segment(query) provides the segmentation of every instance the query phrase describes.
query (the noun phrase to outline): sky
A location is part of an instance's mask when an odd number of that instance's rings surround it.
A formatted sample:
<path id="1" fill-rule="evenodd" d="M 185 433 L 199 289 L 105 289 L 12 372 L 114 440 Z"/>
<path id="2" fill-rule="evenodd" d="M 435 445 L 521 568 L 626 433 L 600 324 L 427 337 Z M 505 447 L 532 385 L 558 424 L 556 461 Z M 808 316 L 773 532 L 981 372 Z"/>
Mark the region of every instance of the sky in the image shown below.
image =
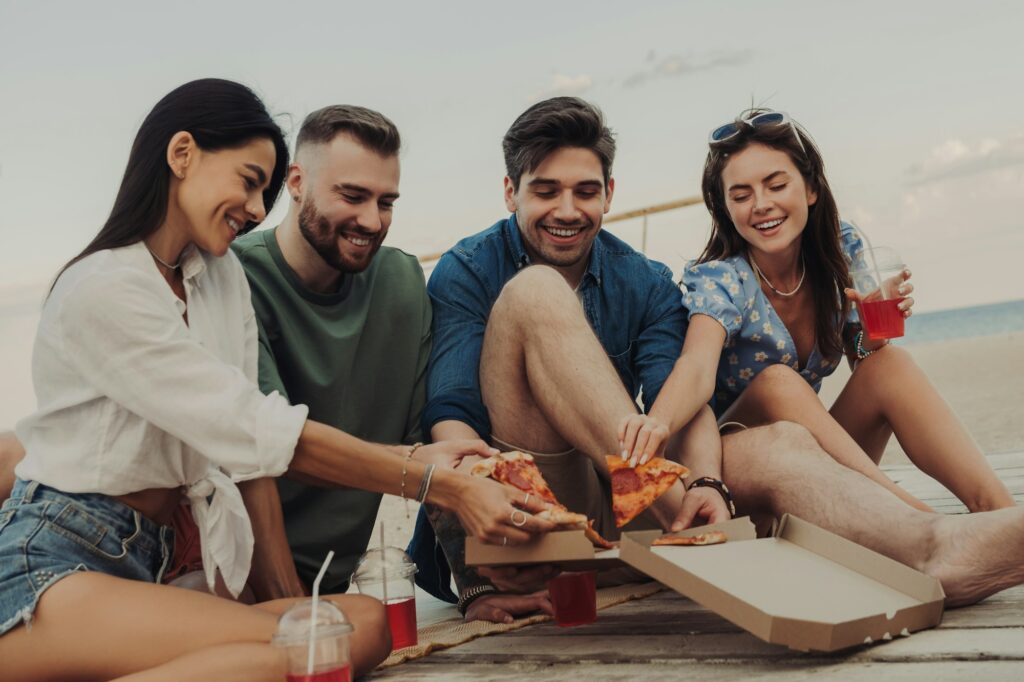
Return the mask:
<path id="1" fill-rule="evenodd" d="M 395 121 L 403 135 L 401 195 L 387 243 L 421 255 L 439 251 L 503 217 L 501 137 L 517 115 L 538 99 L 559 94 L 580 95 L 601 107 L 617 138 L 615 213 L 698 194 L 708 131 L 753 104 L 787 111 L 812 134 L 822 151 L 842 216 L 858 223 L 876 244 L 897 248 L 914 272 L 918 313 L 1024 297 L 1017 273 L 1024 250 L 1024 91 L 1021 87 L 1023 4 L 1012 2 L 604 2 L 291 2 L 61 2 L 0 0 L 0 431 L 33 409 L 29 359 L 38 310 L 50 276 L 93 237 L 110 209 L 134 134 L 147 112 L 167 91 L 193 78 L 216 76 L 242 81 L 257 91 L 292 136 L 308 111 L 334 102 L 377 108 Z M 677 271 L 698 254 L 708 234 L 707 211 L 698 205 L 650 218 L 647 254 Z M 640 220 L 613 225 L 613 231 L 639 247 Z M 272 225 L 283 216 L 281 203 L 264 225 Z"/>

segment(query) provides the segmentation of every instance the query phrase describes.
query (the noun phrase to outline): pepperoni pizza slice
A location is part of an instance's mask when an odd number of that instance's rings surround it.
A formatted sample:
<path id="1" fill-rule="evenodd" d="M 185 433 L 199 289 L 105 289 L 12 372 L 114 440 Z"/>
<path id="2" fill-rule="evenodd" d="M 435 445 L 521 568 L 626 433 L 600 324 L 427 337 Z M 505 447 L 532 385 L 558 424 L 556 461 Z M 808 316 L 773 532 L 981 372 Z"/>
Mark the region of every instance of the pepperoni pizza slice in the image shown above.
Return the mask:
<path id="1" fill-rule="evenodd" d="M 472 475 L 492 478 L 497 481 L 517 488 L 551 504 L 552 508 L 537 514 L 538 518 L 552 522 L 560 530 L 582 529 L 594 545 L 604 548 L 610 548 L 614 546 L 595 531 L 586 515 L 572 512 L 559 502 L 545 480 L 531 455 L 517 451 L 500 453 L 479 462 L 470 470 Z"/>
<path id="2" fill-rule="evenodd" d="M 693 536 L 686 537 L 671 535 L 664 535 L 657 538 L 652 542 L 652 546 L 694 546 L 720 544 L 727 541 L 727 535 L 722 531 L 710 531 Z"/>
<path id="3" fill-rule="evenodd" d="M 611 481 L 613 511 L 615 516 L 616 526 L 621 528 L 647 509 L 679 479 L 685 477 L 690 471 L 680 464 L 656 456 L 640 466 L 631 467 L 628 462 L 615 455 L 608 455 L 606 459 Z"/>

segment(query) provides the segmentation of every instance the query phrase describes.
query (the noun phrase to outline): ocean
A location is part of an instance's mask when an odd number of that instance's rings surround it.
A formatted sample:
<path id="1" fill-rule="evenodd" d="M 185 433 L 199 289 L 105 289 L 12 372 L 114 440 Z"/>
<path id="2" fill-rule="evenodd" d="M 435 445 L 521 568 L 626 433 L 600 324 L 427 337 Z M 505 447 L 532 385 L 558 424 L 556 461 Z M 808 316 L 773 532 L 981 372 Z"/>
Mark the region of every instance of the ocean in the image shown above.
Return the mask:
<path id="1" fill-rule="evenodd" d="M 898 343 L 913 344 L 937 342 L 955 339 L 987 336 L 1024 331 L 1024 299 L 1013 301 L 917 314 L 906 321 L 905 335 Z"/>

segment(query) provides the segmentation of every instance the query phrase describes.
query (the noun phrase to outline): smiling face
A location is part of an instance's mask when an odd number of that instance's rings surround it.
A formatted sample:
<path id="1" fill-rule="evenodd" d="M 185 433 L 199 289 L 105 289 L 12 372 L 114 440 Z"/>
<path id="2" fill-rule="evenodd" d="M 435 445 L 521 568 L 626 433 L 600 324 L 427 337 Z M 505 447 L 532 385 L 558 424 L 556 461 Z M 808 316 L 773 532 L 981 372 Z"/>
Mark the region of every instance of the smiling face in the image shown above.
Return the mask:
<path id="1" fill-rule="evenodd" d="M 198 147 L 187 133 L 182 133 L 188 138 L 176 147 L 170 165 L 184 177 L 174 176 L 172 182 L 172 205 L 168 211 L 175 209 L 184 217 L 188 240 L 201 249 L 216 256 L 223 256 L 235 236 L 250 223 L 262 222 L 266 214 L 263 199 L 276 159 L 274 143 L 266 138 L 257 138 L 239 147 L 208 152 Z"/>
<path id="2" fill-rule="evenodd" d="M 325 262 L 342 273 L 358 273 L 366 269 L 385 238 L 391 223 L 394 203 L 398 197 L 400 169 L 397 155 L 382 156 L 364 146 L 347 133 L 340 133 L 330 143 L 306 147 L 289 172 L 288 188 L 302 198 L 298 219 L 299 230 L 308 243 Z"/>
<path id="3" fill-rule="evenodd" d="M 614 179 L 605 184 L 602 165 L 598 156 L 587 148 L 565 147 L 552 152 L 532 171 L 523 173 L 517 190 L 509 177 L 505 177 L 505 197 L 507 208 L 515 213 L 526 250 L 534 263 L 551 265 L 559 268 L 584 269 L 594 239 L 600 229 L 603 215 L 609 210 L 614 186 Z"/>
<path id="4" fill-rule="evenodd" d="M 780 254 L 799 247 L 801 236 L 807 224 L 809 207 L 817 202 L 817 194 L 809 187 L 787 153 L 758 143 L 752 143 L 741 151 L 733 155 L 722 170 L 722 182 L 726 209 L 739 235 L 753 251 L 769 254 Z"/>

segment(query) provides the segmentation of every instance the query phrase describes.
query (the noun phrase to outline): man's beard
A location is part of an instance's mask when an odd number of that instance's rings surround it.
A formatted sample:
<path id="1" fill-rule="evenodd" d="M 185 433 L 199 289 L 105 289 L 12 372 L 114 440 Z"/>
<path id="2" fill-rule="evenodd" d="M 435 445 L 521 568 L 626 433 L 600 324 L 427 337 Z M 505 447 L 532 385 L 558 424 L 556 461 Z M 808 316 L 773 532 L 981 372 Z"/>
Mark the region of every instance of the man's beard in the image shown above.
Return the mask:
<path id="1" fill-rule="evenodd" d="M 357 263 L 347 262 L 342 258 L 337 241 L 341 236 L 341 231 L 336 229 L 316 208 L 311 198 L 304 197 L 298 216 L 298 225 L 300 232 L 309 244 L 328 265 L 343 273 L 352 274 L 361 272 L 368 267 L 380 244 L 375 244 L 365 263 Z M 368 236 L 368 238 L 377 241 L 377 236 Z"/>

